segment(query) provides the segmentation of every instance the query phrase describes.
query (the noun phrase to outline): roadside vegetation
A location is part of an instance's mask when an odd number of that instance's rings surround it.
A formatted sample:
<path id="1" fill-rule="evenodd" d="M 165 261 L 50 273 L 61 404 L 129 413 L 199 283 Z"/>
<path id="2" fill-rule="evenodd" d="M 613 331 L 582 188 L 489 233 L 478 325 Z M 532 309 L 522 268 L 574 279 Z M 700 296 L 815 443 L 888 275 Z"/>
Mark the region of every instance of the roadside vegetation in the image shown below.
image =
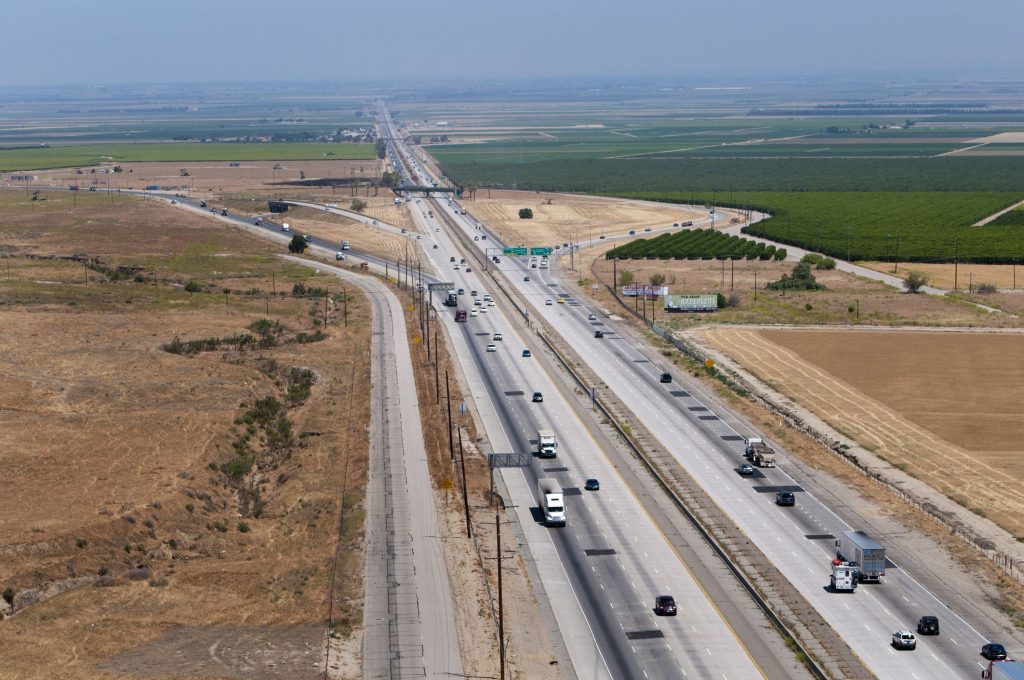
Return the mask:
<path id="1" fill-rule="evenodd" d="M 740 259 L 781 260 L 786 258 L 787 250 L 709 229 L 696 229 L 673 233 L 666 233 L 650 239 L 638 239 L 627 244 L 608 251 L 605 258 L 612 259 Z"/>

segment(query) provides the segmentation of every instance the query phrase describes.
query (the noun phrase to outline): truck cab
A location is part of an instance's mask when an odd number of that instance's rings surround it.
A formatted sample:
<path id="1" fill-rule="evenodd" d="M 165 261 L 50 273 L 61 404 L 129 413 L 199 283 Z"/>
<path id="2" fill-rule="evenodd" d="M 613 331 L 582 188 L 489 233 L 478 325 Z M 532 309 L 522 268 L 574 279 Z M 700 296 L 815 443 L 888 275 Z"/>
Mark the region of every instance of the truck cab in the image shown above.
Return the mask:
<path id="1" fill-rule="evenodd" d="M 539 458 L 554 458 L 557 454 L 556 452 L 557 446 L 555 434 L 552 430 L 545 429 L 538 431 L 538 444 L 537 453 Z"/>
<path id="2" fill-rule="evenodd" d="M 467 313 L 465 309 L 460 309 L 455 312 L 455 322 L 467 322 Z"/>
<path id="3" fill-rule="evenodd" d="M 543 478 L 538 480 L 538 491 L 540 504 L 545 526 L 565 526 L 566 521 L 563 492 L 557 480 L 550 478 Z"/>

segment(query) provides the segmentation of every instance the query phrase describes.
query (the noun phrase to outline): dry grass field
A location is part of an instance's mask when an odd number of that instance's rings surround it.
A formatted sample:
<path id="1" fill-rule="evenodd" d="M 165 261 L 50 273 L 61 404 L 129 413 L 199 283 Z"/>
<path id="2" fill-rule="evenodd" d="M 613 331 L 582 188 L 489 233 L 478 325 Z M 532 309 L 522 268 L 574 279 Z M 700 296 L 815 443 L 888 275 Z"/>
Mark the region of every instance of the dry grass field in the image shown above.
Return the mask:
<path id="1" fill-rule="evenodd" d="M 1024 536 L 1024 472 L 1016 463 L 1021 456 L 1024 427 L 1020 414 L 1019 390 L 1024 378 L 1024 333 L 784 330 L 715 327 L 700 334 L 775 389 L 819 416 L 832 427 L 968 508 L 988 518 L 1019 537 Z"/>
<path id="2" fill-rule="evenodd" d="M 904 275 L 908 271 L 921 271 L 929 277 L 929 285 L 949 290 L 954 289 L 954 281 L 958 290 L 967 291 L 981 284 L 991 284 L 1002 290 L 1024 290 L 1024 266 L 959 263 L 954 270 L 954 264 L 908 263 L 900 263 L 898 275 Z M 860 265 L 888 274 L 893 274 L 893 264 L 880 262 L 861 262 Z"/>
<path id="3" fill-rule="evenodd" d="M 92 173 L 90 168 L 83 169 L 83 174 L 78 174 L 74 168 L 34 171 L 39 183 L 51 183 L 61 185 L 77 184 L 83 188 L 91 186 L 106 189 L 109 181 L 110 188 L 142 188 L 149 185 L 172 186 L 190 189 L 201 195 L 275 190 L 274 183 L 300 179 L 300 171 L 308 178 L 351 178 L 372 180 L 380 177 L 382 163 L 377 160 L 340 160 L 336 161 L 246 161 L 233 168 L 229 162 L 211 161 L 171 163 L 165 162 L 126 163 L 121 166 L 125 171 L 117 174 Z M 300 187 L 281 187 L 276 190 L 291 194 Z M 181 176 L 181 169 L 187 169 L 190 176 Z M 338 189 L 339 195 L 346 190 Z"/>
<path id="4" fill-rule="evenodd" d="M 524 243 L 530 245 L 549 245 L 555 242 L 590 239 L 591 230 L 595 241 L 602 232 L 607 235 L 627 233 L 630 229 L 642 229 L 647 226 L 664 226 L 683 221 L 700 219 L 704 214 L 673 205 L 595 197 L 537 193 L 481 190 L 477 192 L 475 199 L 462 202 L 472 216 L 492 229 L 507 243 Z M 530 208 L 535 216 L 531 220 L 520 219 L 517 212 L 522 208 Z"/>
<path id="5" fill-rule="evenodd" d="M 340 244 L 342 240 L 349 240 L 354 249 L 394 261 L 396 259 L 405 256 L 407 244 L 411 258 L 415 253 L 415 241 L 409 238 L 343 217 L 308 208 L 293 208 L 288 214 L 287 220 L 293 233 L 307 233 Z"/>
<path id="6" fill-rule="evenodd" d="M 203 217 L 136 200 L 65 194 L 32 204 L 21 191 L 0 193 L 0 458 L 6 489 L 0 500 L 0 588 L 11 590 L 0 608 L 7 617 L 0 627 L 0 678 L 115 678 L 127 673 L 194 678 L 319 677 L 342 498 L 346 508 L 334 611 L 335 630 L 344 639 L 361 625 L 361 497 L 367 457 L 366 429 L 346 424 L 369 422 L 368 389 L 369 303 L 357 296 L 348 301 L 349 327 L 340 326 L 340 311 L 332 302 L 326 339 L 305 344 L 292 343 L 300 332 L 313 333 L 324 302 L 292 296 L 293 284 L 337 288 L 337 281 L 277 260 L 280 248 Z M 277 346 L 242 350 L 228 344 L 192 355 L 166 352 L 161 347 L 173 339 L 221 338 L 254 332 L 248 326 L 268 316 L 284 326 Z M 257 401 L 271 396 L 281 404 L 291 431 L 263 428 Z M 317 378 L 306 396 L 290 368 L 312 369 Z M 256 460 L 251 469 L 239 464 L 240 451 Z"/>

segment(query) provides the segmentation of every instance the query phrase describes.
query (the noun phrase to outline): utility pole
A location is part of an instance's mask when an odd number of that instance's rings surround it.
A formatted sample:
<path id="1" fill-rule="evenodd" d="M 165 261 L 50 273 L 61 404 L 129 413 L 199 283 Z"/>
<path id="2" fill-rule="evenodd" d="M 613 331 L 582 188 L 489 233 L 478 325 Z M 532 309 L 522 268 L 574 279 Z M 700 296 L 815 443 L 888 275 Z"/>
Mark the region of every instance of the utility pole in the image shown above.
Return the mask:
<path id="1" fill-rule="evenodd" d="M 454 448 L 452 436 L 451 400 L 450 395 L 448 371 L 446 369 L 446 390 L 447 410 L 448 430 L 448 434 L 450 453 L 450 460 L 453 464 L 455 460 Z"/>
<path id="2" fill-rule="evenodd" d="M 734 291 L 734 268 L 735 260 L 730 257 L 730 291 Z"/>
<path id="3" fill-rule="evenodd" d="M 495 516 L 497 563 L 498 601 L 498 629 L 499 645 L 500 667 L 500 680 L 504 680 L 505 676 L 505 650 L 504 631 L 503 608 L 502 567 L 502 559 L 500 529 L 500 514 L 496 509 Z"/>
<path id="4" fill-rule="evenodd" d="M 435 384 L 435 404 L 440 404 L 439 383 L 439 374 L 438 376 L 439 369 L 438 367 L 439 363 L 437 355 L 436 340 L 436 331 L 435 336 L 434 342 L 435 348 L 434 352 Z"/>
<path id="5" fill-rule="evenodd" d="M 329 293 L 329 289 L 325 291 L 324 304 L 324 318 L 323 323 L 324 331 L 326 332 L 328 325 L 328 307 Z"/>
<path id="6" fill-rule="evenodd" d="M 754 272 L 754 280 L 753 293 L 754 301 L 758 300 L 757 299 L 757 271 L 755 267 L 753 274 Z"/>
<path id="7" fill-rule="evenodd" d="M 472 538 L 472 530 L 468 502 L 468 497 L 464 459 L 464 453 L 461 435 L 461 426 L 457 429 L 458 433 L 460 455 L 460 462 L 465 518 L 466 522 L 467 538 Z"/>
<path id="8" fill-rule="evenodd" d="M 954 242 L 954 291 L 958 290 L 958 241 L 955 237 Z"/>
<path id="9" fill-rule="evenodd" d="M 344 324 L 347 328 L 348 324 L 348 317 L 347 304 L 348 300 L 347 291 L 347 287 L 343 286 L 343 310 Z"/>

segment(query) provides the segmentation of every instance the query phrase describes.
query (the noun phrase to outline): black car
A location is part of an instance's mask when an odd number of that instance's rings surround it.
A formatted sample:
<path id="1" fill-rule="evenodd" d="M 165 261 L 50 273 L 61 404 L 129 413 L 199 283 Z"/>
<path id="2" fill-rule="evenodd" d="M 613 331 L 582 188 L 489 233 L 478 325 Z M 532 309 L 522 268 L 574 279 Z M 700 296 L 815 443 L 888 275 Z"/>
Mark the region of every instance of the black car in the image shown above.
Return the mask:
<path id="1" fill-rule="evenodd" d="M 934 616 L 921 616 L 917 625 L 917 633 L 923 635 L 938 635 L 940 631 L 938 618 Z"/>
<path id="2" fill-rule="evenodd" d="M 523 281 L 526 282 L 530 282 L 530 277 L 525 275 Z"/>
<path id="3" fill-rule="evenodd" d="M 743 463 L 738 469 L 738 473 L 743 476 L 749 476 L 754 474 L 754 467 L 748 463 Z"/>
<path id="4" fill-rule="evenodd" d="M 981 655 L 988 660 L 1005 660 L 1007 657 L 1007 653 L 1003 645 L 996 643 L 987 643 L 982 648 Z"/>
<path id="5" fill-rule="evenodd" d="M 604 337 L 604 332 L 600 330 L 596 330 L 594 336 L 594 337 L 599 339 Z"/>
<path id="6" fill-rule="evenodd" d="M 600 484 L 598 479 L 594 478 L 586 479 L 585 490 L 592 491 L 596 491 L 600 489 Z"/>
<path id="7" fill-rule="evenodd" d="M 776 504 L 780 506 L 795 506 L 795 495 L 793 492 L 785 491 L 780 491 L 776 493 Z M 920 623 L 918 629 L 920 633 Z M 927 617 L 931 619 L 935 617 Z"/>
<path id="8" fill-rule="evenodd" d="M 677 616 L 677 607 L 673 597 L 671 596 L 665 595 L 656 597 L 654 610 L 657 615 L 666 616 Z"/>
<path id="9" fill-rule="evenodd" d="M 672 381 L 672 376 L 671 374 L 666 372 L 667 373 L 662 373 L 660 377 L 660 382 L 663 383 L 671 383 Z"/>
<path id="10" fill-rule="evenodd" d="M 524 358 L 528 358 L 532 356 L 531 351 L 528 349 L 524 349 L 522 352 L 522 357 Z"/>
<path id="11" fill-rule="evenodd" d="M 543 402 L 543 396 L 541 392 L 534 392 L 532 396 L 532 402 L 537 403 Z"/>

